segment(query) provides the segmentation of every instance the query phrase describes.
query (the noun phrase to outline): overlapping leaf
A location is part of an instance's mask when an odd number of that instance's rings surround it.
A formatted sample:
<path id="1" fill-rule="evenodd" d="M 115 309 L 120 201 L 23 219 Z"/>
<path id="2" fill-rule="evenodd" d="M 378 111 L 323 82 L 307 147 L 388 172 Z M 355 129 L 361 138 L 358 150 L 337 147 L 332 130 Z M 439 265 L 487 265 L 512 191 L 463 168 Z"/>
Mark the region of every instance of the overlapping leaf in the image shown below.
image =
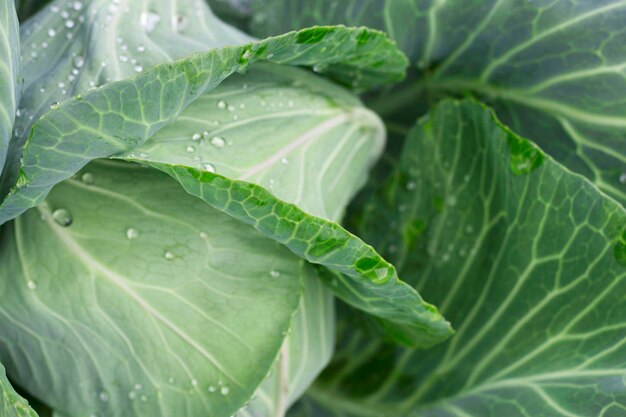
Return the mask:
<path id="1" fill-rule="evenodd" d="M 78 178 L 67 180 L 56 186 L 44 203 L 8 224 L 1 247 L 0 294 L 0 353 L 16 382 L 62 415 L 154 416 L 199 415 L 229 416 L 247 402 L 271 368 L 300 303 L 302 280 L 306 266 L 299 258 L 247 226 L 207 206 L 200 200 L 185 194 L 176 182 L 156 171 L 121 162 L 93 162 Z"/>
<path id="2" fill-rule="evenodd" d="M 604 416 L 624 414 L 626 403 L 626 322 L 626 214 L 621 206 L 602 194 L 584 178 L 568 171 L 529 142 L 517 136 L 494 119 L 491 111 L 471 101 L 445 101 L 414 129 L 407 141 L 400 165 L 380 195 L 369 203 L 360 231 L 395 262 L 403 276 L 424 295 L 436 302 L 458 331 L 447 344 L 428 351 L 402 350 L 359 335 L 339 335 L 346 343 L 323 380 L 310 395 L 334 415 L 412 415 L 445 417 L 536 416 Z"/>
<path id="3" fill-rule="evenodd" d="M 350 198 L 361 186 L 373 161 L 380 155 L 384 141 L 384 132 L 379 119 L 344 90 L 303 71 L 275 66 L 260 66 L 243 77 L 235 77 L 192 104 L 179 120 L 157 134 L 142 145 L 116 157 L 149 165 L 168 173 L 178 180 L 188 192 L 201 198 L 213 206 L 255 227 L 265 235 L 284 244 L 295 253 L 313 263 L 319 264 L 344 274 L 330 279 L 331 288 L 338 296 L 355 306 L 381 318 L 398 323 L 398 330 L 391 333 L 398 341 L 418 345 L 431 345 L 450 335 L 449 324 L 410 287 L 399 281 L 395 269 L 369 246 L 336 224 Z M 280 129 L 286 117 L 290 119 L 290 129 Z"/>
<path id="4" fill-rule="evenodd" d="M 363 29 L 353 29 L 342 27 L 320 27 L 300 31 L 244 45 L 209 50 L 172 63 L 153 66 L 134 78 L 108 84 L 96 90 L 85 92 L 60 104 L 53 103 L 53 109 L 38 120 L 33 126 L 25 146 L 17 183 L 0 207 L 0 222 L 5 222 L 40 202 L 53 185 L 71 175 L 91 160 L 125 151 L 142 143 L 162 127 L 176 119 L 187 105 L 235 72 L 243 72 L 254 62 L 268 60 L 287 65 L 332 65 L 331 76 L 341 82 L 364 88 L 401 79 L 404 73 L 405 59 L 382 33 Z M 138 19 L 151 18 L 143 12 L 131 14 Z M 39 79 L 35 74 L 26 74 L 27 79 Z M 32 98 L 39 105 L 47 100 Z M 125 14 L 117 9 L 113 15 Z M 79 24 L 71 20 L 73 28 Z"/>
<path id="5" fill-rule="evenodd" d="M 236 416 L 247 417 L 284 416 L 289 408 L 304 392 L 323 368 L 329 362 L 333 352 L 335 332 L 335 318 L 332 294 L 322 283 L 309 267 L 305 269 L 303 298 L 292 327 L 291 332 L 284 342 L 277 360 L 270 374 L 256 392 L 248 405 L 237 412 Z"/>
<path id="6" fill-rule="evenodd" d="M 626 205 L 626 102 L 626 54 L 623 49 L 626 2 L 619 0 L 582 1 L 518 0 L 450 1 L 428 0 L 349 0 L 345 1 L 311 0 L 305 4 L 278 0 L 254 2 L 255 9 L 250 16 L 253 34 L 261 35 L 317 24 L 361 24 L 385 30 L 411 58 L 419 73 L 415 81 L 405 87 L 391 100 L 386 94 L 376 107 L 389 115 L 403 110 L 412 98 L 425 92 L 454 94 L 473 92 L 494 104 L 500 118 L 523 135 L 538 143 L 546 152 L 571 169 L 586 176 L 604 192 Z"/>

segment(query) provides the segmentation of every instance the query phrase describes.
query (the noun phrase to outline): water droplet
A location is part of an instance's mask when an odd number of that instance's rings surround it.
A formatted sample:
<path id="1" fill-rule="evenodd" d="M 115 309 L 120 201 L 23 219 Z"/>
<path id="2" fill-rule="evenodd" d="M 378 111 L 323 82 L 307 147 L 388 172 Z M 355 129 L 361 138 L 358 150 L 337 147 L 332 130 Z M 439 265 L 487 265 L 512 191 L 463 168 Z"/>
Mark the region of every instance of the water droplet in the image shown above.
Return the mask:
<path id="1" fill-rule="evenodd" d="M 270 273 L 269 273 L 272 278 L 277 278 L 281 276 L 280 272 L 275 270 L 271 270 Z"/>
<path id="2" fill-rule="evenodd" d="M 220 109 L 226 109 L 228 105 L 227 104 L 224 100 L 219 100 L 217 103 L 217 107 Z"/>
<path id="3" fill-rule="evenodd" d="M 191 381 L 191 385 L 194 386 L 194 387 L 198 385 L 198 383 L 197 379 L 193 378 Z"/>
<path id="4" fill-rule="evenodd" d="M 56 31 L 53 29 L 49 29 L 47 33 L 49 37 L 54 37 L 56 35 Z"/>
<path id="5" fill-rule="evenodd" d="M 174 259 L 175 258 L 174 254 L 169 251 L 166 251 L 164 254 L 165 259 L 170 260 Z"/>
<path id="6" fill-rule="evenodd" d="M 133 400 L 137 398 L 136 397 L 137 395 L 135 391 L 130 391 L 128 394 L 129 399 Z"/>
<path id="7" fill-rule="evenodd" d="M 622 173 L 619 177 L 619 182 L 622 184 L 626 184 L 626 173 Z"/>
<path id="8" fill-rule="evenodd" d="M 134 69 L 135 71 L 135 72 L 139 73 L 143 71 L 143 66 L 141 65 L 135 65 Z"/>
<path id="9" fill-rule="evenodd" d="M 293 100 L 289 100 L 287 103 L 288 107 L 294 107 L 295 104 Z"/>
<path id="10" fill-rule="evenodd" d="M 53 110 L 58 110 L 60 107 L 59 103 L 55 101 L 51 103 L 50 108 Z"/>
<path id="11" fill-rule="evenodd" d="M 225 146 L 225 142 L 224 138 L 217 136 L 216 136 L 211 139 L 211 144 L 216 147 L 218 148 L 222 148 Z"/>
<path id="12" fill-rule="evenodd" d="M 406 185 L 406 189 L 410 191 L 416 189 L 416 183 L 413 181 L 409 181 Z"/>
<path id="13" fill-rule="evenodd" d="M 65 23 L 66 28 L 69 28 L 70 29 L 74 27 L 75 26 L 75 22 L 72 20 L 67 20 Z"/>
<path id="14" fill-rule="evenodd" d="M 227 109 L 229 112 L 233 112 L 235 109 L 236 108 L 232 105 L 228 105 Z"/>
<path id="15" fill-rule="evenodd" d="M 99 393 L 99 399 L 103 402 L 108 402 L 110 398 L 109 394 L 105 391 L 103 391 Z"/>
<path id="16" fill-rule="evenodd" d="M 284 164 L 288 164 L 289 161 L 288 158 L 284 157 L 281 159 L 281 163 Z"/>
<path id="17" fill-rule="evenodd" d="M 129 240 L 137 239 L 139 236 L 139 231 L 136 229 L 132 228 L 128 228 L 126 232 L 126 235 Z"/>
<path id="18" fill-rule="evenodd" d="M 137 51 L 139 52 L 143 52 L 147 49 L 146 48 L 144 45 L 140 45 L 137 47 Z"/>
<path id="19" fill-rule="evenodd" d="M 27 283 L 27 287 L 31 290 L 35 290 L 37 288 L 37 284 L 34 281 L 30 280 Z"/>
<path id="20" fill-rule="evenodd" d="M 210 163 L 205 163 L 203 166 L 204 170 L 213 173 L 217 172 L 216 171 L 215 167 Z"/>
<path id="21" fill-rule="evenodd" d="M 220 390 L 221 395 L 225 396 L 229 394 L 230 392 L 230 391 L 229 387 L 226 386 L 222 386 Z"/>
<path id="22" fill-rule="evenodd" d="M 64 209 L 57 209 L 52 213 L 52 217 L 54 221 L 58 224 L 63 227 L 67 227 L 71 225 L 73 221 L 72 217 L 68 210 Z"/>
<path id="23" fill-rule="evenodd" d="M 81 177 L 82 182 L 87 185 L 91 185 L 94 184 L 95 180 L 95 178 L 93 174 L 88 172 L 85 172 Z"/>
<path id="24" fill-rule="evenodd" d="M 193 152 L 195 152 L 196 148 L 195 150 L 195 147 L 194 147 L 190 145 L 191 146 L 187 146 L 186 151 L 190 153 Z"/>
<path id="25" fill-rule="evenodd" d="M 456 196 L 452 195 L 448 195 L 446 199 L 446 204 L 451 207 L 453 207 L 457 204 L 457 200 Z"/>
<path id="26" fill-rule="evenodd" d="M 198 133 L 194 133 L 192 136 L 192 140 L 195 141 L 197 141 L 201 139 L 202 135 Z"/>
<path id="27" fill-rule="evenodd" d="M 465 232 L 468 234 L 472 234 L 474 231 L 474 227 L 471 225 L 467 225 L 465 229 Z"/>
<path id="28" fill-rule="evenodd" d="M 77 11 L 82 9 L 82 2 L 78 1 L 74 1 L 72 5 L 72 8 Z"/>
<path id="29" fill-rule="evenodd" d="M 216 392 L 217 388 L 213 385 L 211 385 L 208 387 L 208 391 L 211 393 L 212 393 Z"/>
<path id="30" fill-rule="evenodd" d="M 140 16 L 140 24 L 145 31 L 149 33 L 153 31 L 161 19 L 160 15 L 150 12 L 142 12 Z"/>
<path id="31" fill-rule="evenodd" d="M 176 380 L 172 377 L 170 377 L 169 376 L 168 381 L 169 384 L 173 384 L 175 381 Z"/>
<path id="32" fill-rule="evenodd" d="M 138 383 L 134 385 L 134 389 L 137 390 L 137 391 L 142 389 L 142 385 Z"/>
<path id="33" fill-rule="evenodd" d="M 147 398 L 148 399 L 146 395 L 142 395 L 141 394 L 140 399 L 143 402 L 147 402 Z"/>
<path id="34" fill-rule="evenodd" d="M 206 240 L 208 238 L 208 234 L 205 232 L 200 232 L 199 235 L 200 238 L 204 240 Z"/>

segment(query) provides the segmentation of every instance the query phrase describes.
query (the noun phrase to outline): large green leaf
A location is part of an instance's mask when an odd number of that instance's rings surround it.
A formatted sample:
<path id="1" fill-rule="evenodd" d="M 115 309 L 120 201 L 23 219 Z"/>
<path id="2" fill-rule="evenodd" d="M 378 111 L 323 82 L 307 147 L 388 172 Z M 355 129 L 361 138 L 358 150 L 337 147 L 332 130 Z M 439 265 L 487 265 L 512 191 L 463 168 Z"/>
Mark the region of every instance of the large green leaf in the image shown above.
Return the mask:
<path id="1" fill-rule="evenodd" d="M 444 101 L 410 133 L 397 171 L 391 176 L 385 188 L 368 205 L 359 231 L 394 262 L 405 279 L 439 305 L 458 331 L 447 344 L 427 351 L 400 349 L 349 331 L 338 337 L 345 342 L 329 372 L 310 395 L 335 415 L 386 416 L 491 417 L 573 417 L 619 416 L 626 411 L 626 231 L 626 214 L 623 207 L 603 195 L 583 177 L 573 174 L 528 142 L 501 125 L 489 110 L 471 101 Z"/>
<path id="2" fill-rule="evenodd" d="M 273 364 L 301 298 L 301 278 L 309 266 L 276 243 L 261 236 L 251 228 L 211 208 L 198 199 L 187 195 L 175 181 L 156 171 L 121 162 L 94 162 L 76 177 L 58 184 L 43 204 L 7 224 L 1 247 L 0 296 L 0 355 L 16 382 L 61 414 L 74 417 L 96 414 L 111 416 L 153 416 L 200 415 L 229 416 L 248 401 Z"/>
<path id="3" fill-rule="evenodd" d="M 303 3 L 280 0 L 254 1 L 252 31 L 256 36 L 317 24 L 361 24 L 385 30 L 411 58 L 420 75 L 410 86 L 406 86 L 392 100 L 385 94 L 376 107 L 389 115 L 398 112 L 416 95 L 424 92 L 475 93 L 494 104 L 500 117 L 517 131 L 536 142 L 547 152 L 569 168 L 588 177 L 602 190 L 626 205 L 626 102 L 626 53 L 622 47 L 625 37 L 626 2 L 620 0 L 574 1 L 532 0 L 349 0 L 340 2 L 332 0 L 309 0 Z"/>
<path id="4" fill-rule="evenodd" d="M 295 253 L 313 263 L 320 264 L 345 274 L 345 278 L 338 277 L 331 287 L 336 294 L 353 305 L 379 317 L 399 323 L 401 327 L 392 333 L 399 341 L 412 344 L 431 345 L 450 335 L 449 324 L 410 287 L 399 281 L 394 268 L 360 240 L 333 222 L 339 220 L 350 198 L 363 184 L 369 168 L 384 147 L 384 130 L 378 118 L 344 90 L 302 70 L 272 65 L 261 65 L 242 77 L 235 76 L 188 107 L 179 119 L 140 146 L 115 157 L 147 164 L 168 173 L 180 181 L 187 191 L 201 198 L 213 206 L 253 226 L 267 236 L 284 244 Z M 289 129 L 282 129 L 286 117 L 290 121 Z"/>
<path id="5" fill-rule="evenodd" d="M 17 394 L 7 379 L 6 376 L 4 367 L 0 364 L 0 415 L 3 417 L 37 417 L 37 415 L 23 398 Z"/>
<path id="6" fill-rule="evenodd" d="M 5 222 L 40 202 L 53 185 L 74 173 L 92 159 L 108 156 L 128 150 L 142 143 L 161 128 L 176 119 L 188 104 L 235 72 L 244 72 L 253 62 L 267 60 L 283 64 L 308 66 L 331 65 L 330 75 L 342 83 L 364 88 L 402 79 L 406 65 L 405 58 L 383 34 L 365 29 L 353 29 L 342 27 L 322 27 L 299 31 L 249 44 L 209 50 L 172 63 L 156 65 L 133 78 L 107 84 L 96 90 L 85 92 L 60 104 L 52 103 L 53 108 L 34 124 L 28 135 L 16 184 L 0 207 L 0 222 Z M 129 17 L 128 26 L 155 20 L 143 8 L 133 9 L 128 13 L 118 6 L 111 8 L 99 7 L 103 21 L 117 19 L 120 15 Z M 51 90 L 45 85 L 43 94 L 27 81 L 28 87 L 35 89 L 31 95 L 25 96 L 25 106 L 32 110 L 24 113 L 24 120 L 36 120 L 43 103 L 49 102 Z M 72 54 L 73 42 L 68 54 L 60 57 L 47 56 L 48 61 L 64 63 L 51 75 L 55 80 L 59 72 L 66 74 L 76 65 L 75 58 L 80 57 L 83 65 L 102 66 L 100 59 L 85 61 L 83 56 Z M 89 32 L 90 27 L 100 22 L 84 16 L 84 22 L 93 22 L 87 28 L 67 12 L 69 17 L 61 17 L 66 26 L 71 21 L 72 30 Z M 26 62 L 30 71 L 25 74 L 27 80 L 45 80 L 46 68 Z M 61 93 L 82 92 L 93 79 L 87 77 L 73 80 L 72 89 L 61 89 Z M 50 44 L 45 50 L 64 54 L 65 39 L 60 45 Z M 40 22 L 33 24 L 23 31 L 44 31 L 48 27 Z M 8 178 L 15 178 L 17 171 L 17 158 L 9 169 Z M 133 66 L 117 62 L 110 64 L 103 59 L 107 68 L 112 64 L 116 68 L 129 67 L 132 72 Z M 38 18 L 45 19 L 49 13 L 56 15 L 51 5 Z M 173 0 L 161 0 L 160 9 L 166 9 Z M 28 121 L 18 132 L 24 135 L 32 121 Z M 14 142 L 20 147 L 24 140 Z M 101 0 L 93 0 L 97 7 Z"/>
<path id="7" fill-rule="evenodd" d="M 20 48 L 18 29 L 19 25 L 17 19 L 13 1 L 7 1 L 0 3 L 0 173 L 2 173 L 7 157 L 20 93 L 19 83 L 21 75 Z"/>

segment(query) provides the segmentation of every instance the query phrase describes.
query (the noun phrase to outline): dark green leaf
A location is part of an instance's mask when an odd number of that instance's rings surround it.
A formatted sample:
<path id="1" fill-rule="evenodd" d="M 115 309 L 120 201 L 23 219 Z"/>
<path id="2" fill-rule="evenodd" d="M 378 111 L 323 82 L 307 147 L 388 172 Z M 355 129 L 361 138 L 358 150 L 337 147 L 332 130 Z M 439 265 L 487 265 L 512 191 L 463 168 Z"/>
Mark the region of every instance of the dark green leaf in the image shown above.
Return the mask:
<path id="1" fill-rule="evenodd" d="M 497 121 L 491 111 L 471 101 L 444 101 L 410 133 L 400 164 L 378 196 L 371 200 L 361 223 L 360 233 L 393 261 L 406 281 L 439 306 L 458 331 L 447 344 L 428 351 L 402 350 L 357 335 L 339 337 L 345 341 L 327 375 L 310 395 L 338 415 L 411 415 L 444 417 L 601 416 L 621 416 L 626 408 L 626 297 L 626 266 L 624 262 L 626 214 L 622 207 L 601 193 L 583 177 L 572 173 Z"/>

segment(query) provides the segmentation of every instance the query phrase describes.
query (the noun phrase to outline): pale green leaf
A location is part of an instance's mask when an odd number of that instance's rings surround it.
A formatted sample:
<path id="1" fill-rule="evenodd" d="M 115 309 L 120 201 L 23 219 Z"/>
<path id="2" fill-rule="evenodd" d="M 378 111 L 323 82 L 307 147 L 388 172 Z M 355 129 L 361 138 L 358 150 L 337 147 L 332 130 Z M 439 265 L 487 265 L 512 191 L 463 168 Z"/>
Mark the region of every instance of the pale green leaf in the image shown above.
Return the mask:
<path id="1" fill-rule="evenodd" d="M 310 395 L 336 415 L 470 417 L 589 417 L 622 415 L 626 409 L 626 298 L 626 211 L 582 177 L 567 170 L 530 143 L 501 125 L 489 110 L 471 101 L 444 101 L 410 133 L 398 169 L 366 208 L 360 232 L 396 264 L 403 277 L 438 306 L 458 331 L 446 344 L 427 351 L 399 349 L 351 332 L 338 336 L 344 343 L 332 368 Z"/>
<path id="2" fill-rule="evenodd" d="M 2 268 L 0 272 L 0 356 L 9 367 L 16 382 L 61 414 L 70 416 L 101 415 L 114 416 L 197 415 L 229 416 L 247 402 L 272 366 L 301 299 L 301 281 L 306 265 L 297 257 L 243 224 L 207 206 L 200 200 L 185 194 L 177 183 L 161 173 L 132 164 L 100 161 L 91 164 L 77 177 L 58 184 L 43 203 L 7 225 L 0 252 Z"/>

